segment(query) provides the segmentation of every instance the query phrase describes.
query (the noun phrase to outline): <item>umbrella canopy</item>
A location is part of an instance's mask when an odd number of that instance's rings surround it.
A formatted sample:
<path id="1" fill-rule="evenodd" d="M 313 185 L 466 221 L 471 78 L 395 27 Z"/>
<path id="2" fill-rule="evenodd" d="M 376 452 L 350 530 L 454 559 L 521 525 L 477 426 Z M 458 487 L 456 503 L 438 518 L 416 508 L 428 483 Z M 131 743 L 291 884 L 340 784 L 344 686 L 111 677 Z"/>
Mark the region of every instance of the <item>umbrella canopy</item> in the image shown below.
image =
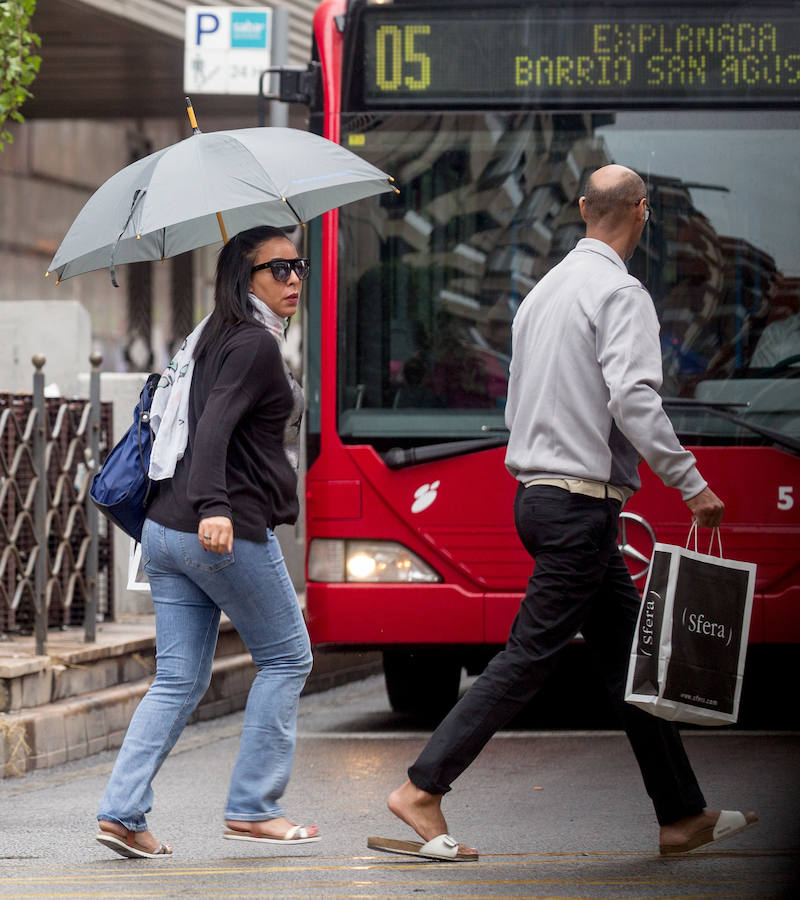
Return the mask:
<path id="1" fill-rule="evenodd" d="M 216 242 L 257 225 L 291 227 L 344 204 L 393 189 L 390 176 L 344 148 L 313 133 L 282 127 L 266 127 L 197 134 L 135 162 L 108 179 L 92 196 L 75 219 L 50 264 L 48 275 L 53 271 L 60 280 L 108 266 L 113 274 L 115 264 L 161 259 Z"/>

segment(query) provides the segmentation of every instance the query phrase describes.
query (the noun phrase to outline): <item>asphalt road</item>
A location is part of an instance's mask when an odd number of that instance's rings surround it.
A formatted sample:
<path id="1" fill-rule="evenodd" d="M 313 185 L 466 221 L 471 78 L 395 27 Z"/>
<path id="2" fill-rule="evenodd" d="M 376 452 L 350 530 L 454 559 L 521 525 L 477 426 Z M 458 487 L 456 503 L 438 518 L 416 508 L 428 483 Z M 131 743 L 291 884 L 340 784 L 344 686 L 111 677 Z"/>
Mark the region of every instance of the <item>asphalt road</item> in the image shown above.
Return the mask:
<path id="1" fill-rule="evenodd" d="M 366 849 L 368 834 L 412 838 L 413 834 L 384 808 L 385 795 L 400 782 L 429 732 L 418 723 L 390 712 L 380 677 L 302 698 L 295 772 L 284 803 L 291 818 L 320 824 L 324 841 L 303 847 L 271 849 L 222 839 L 222 811 L 241 724 L 241 713 L 188 728 L 155 781 L 156 805 L 149 819 L 153 833 L 174 845 L 174 857 L 155 861 L 123 860 L 93 841 L 95 809 L 115 756 L 111 752 L 0 784 L 0 898 L 325 898 L 369 900 L 396 898 L 682 898 L 800 898 L 800 857 L 800 733 L 745 731 L 722 729 L 686 732 L 685 740 L 710 806 L 755 809 L 762 818 L 758 826 L 706 852 L 680 859 L 661 859 L 657 853 L 657 827 L 624 736 L 615 731 L 509 730 L 494 738 L 444 803 L 452 834 L 482 851 L 479 863 L 438 863 L 382 854 Z"/>

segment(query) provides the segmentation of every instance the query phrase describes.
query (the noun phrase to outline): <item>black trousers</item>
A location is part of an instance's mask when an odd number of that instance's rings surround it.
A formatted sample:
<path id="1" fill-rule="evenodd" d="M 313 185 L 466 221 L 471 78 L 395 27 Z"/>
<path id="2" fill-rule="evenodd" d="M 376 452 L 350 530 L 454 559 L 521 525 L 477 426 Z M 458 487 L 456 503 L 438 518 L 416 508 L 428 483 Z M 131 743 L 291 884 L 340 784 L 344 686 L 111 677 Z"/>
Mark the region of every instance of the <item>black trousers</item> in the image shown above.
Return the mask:
<path id="1" fill-rule="evenodd" d="M 640 599 L 617 545 L 619 501 L 591 498 L 552 486 L 519 487 L 515 500 L 515 522 L 519 536 L 536 564 L 506 645 L 438 727 L 408 773 L 412 783 L 433 794 L 447 793 L 453 780 L 469 766 L 494 733 L 527 704 L 552 672 L 559 654 L 580 630 L 590 651 L 593 662 L 621 716 L 660 826 L 700 813 L 706 805 L 675 726 L 623 701 L 627 666 L 640 603 Z"/>

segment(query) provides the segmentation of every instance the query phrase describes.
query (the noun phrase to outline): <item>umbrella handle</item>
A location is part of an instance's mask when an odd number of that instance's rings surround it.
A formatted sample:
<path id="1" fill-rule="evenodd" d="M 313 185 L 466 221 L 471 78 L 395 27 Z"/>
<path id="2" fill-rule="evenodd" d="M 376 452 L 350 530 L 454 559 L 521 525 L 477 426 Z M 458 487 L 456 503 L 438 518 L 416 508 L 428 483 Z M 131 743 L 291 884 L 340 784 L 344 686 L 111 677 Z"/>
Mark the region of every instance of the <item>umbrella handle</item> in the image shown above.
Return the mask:
<path id="1" fill-rule="evenodd" d="M 222 238 L 224 243 L 228 243 L 228 237 L 221 212 L 217 212 L 216 215 L 218 222 Z"/>

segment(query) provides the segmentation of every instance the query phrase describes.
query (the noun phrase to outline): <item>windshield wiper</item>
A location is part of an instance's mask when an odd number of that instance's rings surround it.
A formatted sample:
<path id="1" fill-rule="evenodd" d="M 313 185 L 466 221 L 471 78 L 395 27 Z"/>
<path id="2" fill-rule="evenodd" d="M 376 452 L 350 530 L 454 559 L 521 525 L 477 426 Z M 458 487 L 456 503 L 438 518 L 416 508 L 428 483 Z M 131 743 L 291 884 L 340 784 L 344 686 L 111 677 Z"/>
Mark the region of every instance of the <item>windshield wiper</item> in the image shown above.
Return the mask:
<path id="1" fill-rule="evenodd" d="M 800 440 L 789 436 L 770 428 L 749 421 L 744 417 L 733 414 L 728 410 L 746 408 L 751 405 L 747 402 L 728 402 L 706 401 L 693 398 L 662 398 L 662 403 L 665 407 L 676 408 L 681 408 L 704 411 L 751 431 L 773 442 L 789 448 L 800 455 Z"/>
<path id="2" fill-rule="evenodd" d="M 382 454 L 384 461 L 389 468 L 397 469 L 412 465 L 464 455 L 503 446 L 508 443 L 508 431 L 504 427 L 483 425 L 481 431 L 495 433 L 492 437 L 468 440 L 443 442 L 404 449 L 397 447 L 391 449 Z M 800 440 L 791 437 L 774 430 L 754 423 L 741 416 L 733 414 L 730 409 L 747 409 L 750 404 L 746 402 L 705 401 L 692 398 L 662 398 L 662 402 L 665 407 L 689 409 L 706 412 L 749 430 L 773 442 L 788 448 L 800 455 Z"/>
<path id="3" fill-rule="evenodd" d="M 504 429 L 498 429 L 504 433 L 493 437 L 459 441 L 445 442 L 408 448 L 392 448 L 382 455 L 385 463 L 391 469 L 396 469 L 411 465 L 464 455 L 503 446 L 508 443 L 508 432 Z M 484 430 L 494 430 L 485 425 Z"/>

